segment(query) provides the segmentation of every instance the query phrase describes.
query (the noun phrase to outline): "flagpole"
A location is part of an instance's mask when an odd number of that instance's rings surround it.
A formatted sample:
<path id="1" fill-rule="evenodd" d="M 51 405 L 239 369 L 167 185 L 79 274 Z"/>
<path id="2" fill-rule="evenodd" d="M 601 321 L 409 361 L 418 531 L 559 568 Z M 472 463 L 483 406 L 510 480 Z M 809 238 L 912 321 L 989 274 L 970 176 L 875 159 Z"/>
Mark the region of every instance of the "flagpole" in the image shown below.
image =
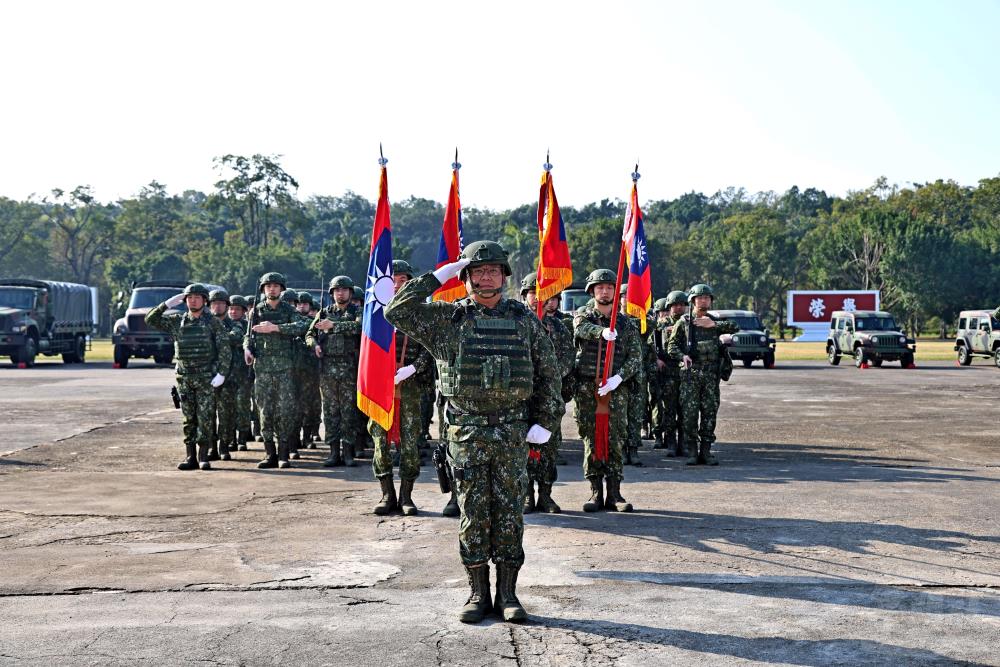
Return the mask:
<path id="1" fill-rule="evenodd" d="M 543 225 L 539 235 L 539 252 L 538 267 L 536 271 L 536 314 L 540 321 L 543 319 L 544 309 L 544 305 L 541 299 L 537 298 L 543 277 L 542 273 L 544 245 L 545 219 L 548 215 L 548 210 L 550 206 L 551 189 L 551 171 L 553 166 L 550 162 L 550 154 L 547 149 L 545 164 L 544 162 L 543 166 L 546 181 L 545 186 L 545 212 L 539 211 L 543 221 Z M 550 226 L 553 222 L 551 219 L 548 221 Z"/>

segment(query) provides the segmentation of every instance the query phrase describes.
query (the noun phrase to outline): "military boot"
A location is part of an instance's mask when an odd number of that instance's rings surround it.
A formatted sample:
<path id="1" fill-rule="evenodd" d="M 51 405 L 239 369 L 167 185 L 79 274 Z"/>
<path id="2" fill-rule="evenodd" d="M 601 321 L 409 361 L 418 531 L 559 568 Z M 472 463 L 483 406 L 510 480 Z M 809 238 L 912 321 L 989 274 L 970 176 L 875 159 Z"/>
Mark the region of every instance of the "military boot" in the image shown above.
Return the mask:
<path id="1" fill-rule="evenodd" d="M 403 514 L 407 516 L 413 516 L 418 514 L 418 509 L 415 505 L 412 499 L 412 492 L 414 484 L 414 479 L 408 480 L 401 480 L 399 495 L 399 506 Z"/>
<path id="2" fill-rule="evenodd" d="M 464 623 L 480 623 L 486 615 L 492 611 L 490 595 L 489 566 L 488 562 L 473 566 L 465 566 L 471 591 L 469 596 L 459 615 L 459 620 Z"/>
<path id="3" fill-rule="evenodd" d="M 382 492 L 382 497 L 379 503 L 377 503 L 373 510 L 374 514 L 379 515 L 387 515 L 394 511 L 397 507 L 397 500 L 393 480 L 393 475 L 390 473 L 378 478 Z"/>
<path id="4" fill-rule="evenodd" d="M 230 451 L 229 447 L 227 443 L 220 443 L 220 459 L 224 461 L 230 461 L 231 459 Z"/>
<path id="5" fill-rule="evenodd" d="M 527 615 L 516 595 L 516 585 L 519 568 L 504 564 L 497 564 L 497 579 L 496 594 L 493 607 L 496 614 L 505 621 L 515 623 L 520 623 L 527 620 Z"/>
<path id="6" fill-rule="evenodd" d="M 680 455 L 678 445 L 676 439 L 668 438 L 665 442 L 666 456 L 670 458 L 676 457 Z"/>
<path id="7" fill-rule="evenodd" d="M 663 437 L 661 433 L 658 432 L 654 434 L 654 442 L 653 449 L 664 449 L 668 447 L 664 442 Z"/>
<path id="8" fill-rule="evenodd" d="M 602 480 L 601 476 L 588 477 L 591 487 L 592 494 L 589 500 L 584 503 L 583 508 L 584 512 L 596 512 L 602 509 L 604 505 L 604 500 Z"/>
<path id="9" fill-rule="evenodd" d="M 195 470 L 199 468 L 196 453 L 196 446 L 193 444 L 185 444 L 186 459 L 177 465 L 177 469 L 182 471 Z"/>
<path id="10" fill-rule="evenodd" d="M 632 447 L 624 444 L 623 449 L 624 458 L 623 465 L 633 465 L 632 454 Z"/>
<path id="11" fill-rule="evenodd" d="M 238 435 L 238 440 L 237 451 L 247 451 L 247 443 L 253 439 L 252 433 L 248 431 L 240 431 Z"/>
<path id="12" fill-rule="evenodd" d="M 561 513 L 561 509 L 551 497 L 552 485 L 546 484 L 539 482 L 538 487 L 538 494 L 536 504 L 536 510 L 547 513 Z"/>
<path id="13" fill-rule="evenodd" d="M 287 440 L 279 439 L 277 452 L 278 462 L 278 468 L 289 468 L 290 466 L 289 460 L 290 456 L 290 446 Z"/>
<path id="14" fill-rule="evenodd" d="M 217 461 L 221 459 L 219 452 L 219 448 L 218 443 L 213 443 L 209 448 L 207 452 L 207 461 Z"/>
<path id="15" fill-rule="evenodd" d="M 639 455 L 638 447 L 632 447 L 632 456 L 631 454 L 632 462 L 633 467 L 645 467 L 640 458 Z"/>
<path id="16" fill-rule="evenodd" d="M 711 452 L 711 444 L 703 444 L 700 446 L 699 457 L 700 462 L 709 466 L 718 466 L 719 463 L 717 459 Z"/>
<path id="17" fill-rule="evenodd" d="M 536 508 L 534 485 L 534 481 L 529 479 L 527 483 L 528 486 L 523 505 L 523 514 L 529 514 L 534 512 Z"/>
<path id="18" fill-rule="evenodd" d="M 633 508 L 632 504 L 627 502 L 622 496 L 620 492 L 620 480 L 613 480 L 608 477 L 606 481 L 607 487 L 607 493 L 605 501 L 605 507 L 608 511 L 627 512 L 631 512 Z"/>
<path id="19" fill-rule="evenodd" d="M 354 448 L 353 443 L 346 441 L 342 441 L 342 454 L 344 465 L 347 467 L 355 467 L 356 465 L 354 458 Z"/>
<path id="20" fill-rule="evenodd" d="M 298 450 L 301 446 L 300 434 L 297 428 L 291 435 L 289 442 L 289 458 L 292 460 L 297 460 L 300 458 Z"/>
<path id="21" fill-rule="evenodd" d="M 330 456 L 321 464 L 325 467 L 331 467 L 343 465 L 343 460 L 340 453 L 340 447 L 339 443 L 333 443 L 330 447 Z"/>
<path id="22" fill-rule="evenodd" d="M 304 448 L 311 449 L 315 449 L 316 447 L 315 443 L 312 438 L 311 428 L 307 427 L 303 427 L 302 432 L 301 440 L 304 445 Z"/>
<path id="23" fill-rule="evenodd" d="M 257 465 L 257 468 L 261 469 L 278 468 L 278 459 L 273 440 L 264 440 L 265 458 L 260 461 Z"/>
<path id="24" fill-rule="evenodd" d="M 198 448 L 198 454 L 199 468 L 202 470 L 211 470 L 211 465 L 209 461 L 210 447 L 199 445 Z"/>
<path id="25" fill-rule="evenodd" d="M 691 466 L 703 463 L 699 456 L 697 443 L 693 443 L 690 447 L 687 447 L 687 458 L 685 464 Z M 683 446 L 679 445 L 679 452 L 683 451 Z"/>
<path id="26" fill-rule="evenodd" d="M 442 510 L 442 515 L 448 517 L 458 517 L 460 514 L 460 509 L 458 505 L 456 491 L 455 493 L 454 488 L 451 492 L 450 498 Z"/>

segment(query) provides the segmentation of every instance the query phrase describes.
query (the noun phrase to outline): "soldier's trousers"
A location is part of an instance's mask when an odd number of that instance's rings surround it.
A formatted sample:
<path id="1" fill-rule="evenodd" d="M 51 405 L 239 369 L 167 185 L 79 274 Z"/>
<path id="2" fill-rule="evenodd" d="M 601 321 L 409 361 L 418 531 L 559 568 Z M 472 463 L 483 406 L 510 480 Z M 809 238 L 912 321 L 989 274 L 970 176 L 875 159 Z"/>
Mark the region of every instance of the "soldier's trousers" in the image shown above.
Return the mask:
<path id="1" fill-rule="evenodd" d="M 322 404 L 320 392 L 320 377 L 318 368 L 307 368 L 302 371 L 302 379 L 301 396 L 303 408 L 303 427 L 310 433 L 318 433 L 322 408 Z"/>
<path id="2" fill-rule="evenodd" d="M 233 378 L 227 377 L 223 385 L 215 390 L 215 396 L 216 418 L 213 422 L 220 449 L 235 450 L 236 444 L 236 427 L 237 407 L 236 403 L 237 385 Z M 213 442 L 217 439 L 213 436 Z"/>
<path id="3" fill-rule="evenodd" d="M 646 409 L 646 420 L 649 425 L 651 437 L 661 436 L 662 432 L 654 417 L 657 415 L 657 410 L 662 409 L 662 392 L 663 378 L 661 373 L 658 371 L 647 379 L 647 383 L 648 399 Z"/>
<path id="4" fill-rule="evenodd" d="M 682 418 L 684 439 L 689 457 L 701 451 L 706 452 L 716 440 L 715 434 L 717 415 L 720 402 L 720 379 L 717 371 L 713 369 L 695 369 L 688 371 L 682 371 L 679 400 Z M 683 377 L 689 373 L 689 377 Z"/>
<path id="5" fill-rule="evenodd" d="M 290 417 L 294 399 L 293 378 L 289 371 L 281 372 L 257 372 L 254 387 L 254 399 L 258 408 L 261 425 L 261 430 L 266 442 L 272 442 L 276 434 L 280 449 L 288 446 L 292 433 L 292 421 Z"/>
<path id="6" fill-rule="evenodd" d="M 623 463 L 622 452 L 627 443 L 628 397 L 624 392 L 624 384 L 611 393 L 609 429 L 609 449 L 607 461 L 595 460 L 594 442 L 596 419 L 596 396 L 595 392 L 596 380 L 580 380 L 575 398 L 575 416 L 580 434 L 584 444 L 584 477 L 600 476 L 619 481 L 623 479 Z"/>
<path id="7" fill-rule="evenodd" d="M 624 383 L 625 387 L 619 387 L 627 392 L 627 443 L 630 448 L 637 451 L 641 446 L 641 427 L 646 415 L 646 402 L 647 390 L 644 374 L 636 374 L 631 381 Z"/>
<path id="8" fill-rule="evenodd" d="M 291 411 L 288 416 L 291 422 L 290 431 L 291 435 L 289 441 L 292 448 L 296 450 L 302 446 L 301 439 L 301 430 L 304 418 L 303 392 L 304 374 L 303 369 L 293 369 L 292 374 L 293 379 L 292 386 L 293 395 Z"/>
<path id="9" fill-rule="evenodd" d="M 356 395 L 357 389 L 356 374 L 341 374 L 323 373 L 320 378 L 320 388 L 322 399 L 325 444 L 332 447 L 338 447 L 342 444 L 350 444 L 354 442 L 357 430 L 356 417 L 359 413 L 356 407 Z"/>
<path id="10" fill-rule="evenodd" d="M 247 433 L 251 432 L 252 402 L 251 398 L 252 396 L 253 385 L 248 376 L 239 376 L 234 374 L 234 379 L 236 383 L 236 428 L 239 433 Z"/>
<path id="11" fill-rule="evenodd" d="M 200 447 L 209 448 L 214 440 L 215 400 L 215 390 L 211 385 L 212 373 L 192 375 L 176 375 L 176 381 L 178 390 L 182 398 L 183 438 L 186 446 L 198 445 Z"/>
<path id="12" fill-rule="evenodd" d="M 414 480 L 419 476 L 420 460 L 418 445 L 422 442 L 423 428 L 421 410 L 422 387 L 415 383 L 408 387 L 409 381 L 404 381 L 400 386 L 400 438 L 399 477 L 403 480 Z M 373 473 L 376 478 L 391 475 L 393 470 L 391 450 L 395 445 L 388 443 L 388 432 L 373 420 L 368 420 L 368 429 L 374 443 L 374 454 L 372 462 Z"/>
<path id="13" fill-rule="evenodd" d="M 555 483 L 558 473 L 555 461 L 557 453 L 562 441 L 561 430 L 556 430 L 551 436 L 548 442 L 539 447 L 540 459 L 536 460 L 529 457 L 527 463 L 528 480 L 534 482 L 550 485 Z"/>
<path id="14" fill-rule="evenodd" d="M 524 563 L 523 538 L 523 506 L 527 485 L 526 459 L 527 447 L 522 435 L 517 441 L 449 443 L 450 458 L 454 461 L 456 448 L 477 450 L 474 455 L 459 458 L 467 461 L 461 470 L 455 472 L 457 499 L 461 513 L 459 533 L 460 555 L 464 565 L 470 566 L 484 563 L 492 559 L 494 563 L 508 565 L 518 568 Z"/>

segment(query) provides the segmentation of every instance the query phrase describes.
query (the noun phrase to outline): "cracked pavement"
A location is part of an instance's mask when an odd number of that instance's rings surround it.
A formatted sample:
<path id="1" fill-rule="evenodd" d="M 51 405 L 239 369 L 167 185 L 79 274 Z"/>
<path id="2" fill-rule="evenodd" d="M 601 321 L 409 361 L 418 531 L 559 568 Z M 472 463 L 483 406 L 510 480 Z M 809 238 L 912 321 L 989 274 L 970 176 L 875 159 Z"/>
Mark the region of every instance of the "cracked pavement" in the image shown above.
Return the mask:
<path id="1" fill-rule="evenodd" d="M 321 468 L 322 450 L 307 450 L 294 469 L 257 471 L 261 444 L 208 472 L 173 470 L 181 452 L 179 415 L 168 402 L 172 371 L 138 363 L 129 370 L 44 364 L 28 370 L 0 369 L 0 402 L 8 421 L 0 457 L 0 665 L 183 664 L 254 665 L 601 665 L 698 664 L 887 665 L 1000 664 L 1000 450 L 995 405 L 1000 373 L 987 365 L 922 364 L 918 370 L 837 368 L 802 362 L 768 371 L 738 369 L 723 391 L 718 468 L 689 468 L 655 450 L 642 453 L 644 468 L 627 468 L 623 492 L 638 508 L 632 515 L 580 512 L 589 491 L 580 471 L 581 445 L 569 420 L 555 497 L 565 513 L 526 517 L 526 565 L 519 579 L 519 594 L 533 620 L 521 627 L 494 621 L 466 627 L 454 618 L 468 593 L 457 551 L 457 521 L 439 515 L 444 502 L 430 467 L 424 467 L 413 494 L 422 515 L 377 517 L 369 513 L 380 494 L 365 460 L 356 469 Z"/>

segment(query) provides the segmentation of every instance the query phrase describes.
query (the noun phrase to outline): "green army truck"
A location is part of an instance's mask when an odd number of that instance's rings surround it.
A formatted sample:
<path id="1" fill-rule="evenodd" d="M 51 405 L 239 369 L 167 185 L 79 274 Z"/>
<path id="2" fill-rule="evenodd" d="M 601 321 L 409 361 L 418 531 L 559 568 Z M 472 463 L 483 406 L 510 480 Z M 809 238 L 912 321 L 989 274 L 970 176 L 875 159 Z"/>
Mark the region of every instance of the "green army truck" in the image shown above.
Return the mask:
<path id="1" fill-rule="evenodd" d="M 576 287 L 570 287 L 560 293 L 560 310 L 564 313 L 573 313 L 579 308 L 584 306 L 588 302 L 591 297 L 584 289 Z"/>
<path id="2" fill-rule="evenodd" d="M 775 352 L 776 340 L 769 336 L 758 315 L 754 311 L 740 310 L 714 310 L 709 312 L 712 316 L 718 319 L 734 321 L 740 328 L 739 332 L 733 335 L 733 340 L 729 348 L 730 357 L 734 362 L 740 360 L 745 368 L 750 368 L 755 360 L 761 360 L 765 369 L 772 369 L 775 365 Z"/>
<path id="3" fill-rule="evenodd" d="M 902 368 L 913 368 L 916 348 L 915 340 L 905 336 L 890 313 L 883 311 L 833 311 L 831 318 L 831 322 L 826 343 L 827 347 L 828 362 L 832 365 L 839 365 L 842 356 L 847 355 L 852 356 L 856 367 L 861 368 L 870 366 L 881 367 L 884 361 L 899 361 Z"/>
<path id="4" fill-rule="evenodd" d="M 960 312 L 956 336 L 955 347 L 958 363 L 963 366 L 969 366 L 975 356 L 992 357 L 996 366 L 1000 367 L 1000 323 L 993 315 L 993 311 L 985 310 L 970 310 Z"/>
<path id="5" fill-rule="evenodd" d="M 62 355 L 64 363 L 84 363 L 94 325 L 94 312 L 93 293 L 90 287 L 76 283 L 18 278 L 0 278 L 0 355 L 9 356 L 14 364 L 23 368 L 33 366 L 39 353 L 48 356 Z"/>

